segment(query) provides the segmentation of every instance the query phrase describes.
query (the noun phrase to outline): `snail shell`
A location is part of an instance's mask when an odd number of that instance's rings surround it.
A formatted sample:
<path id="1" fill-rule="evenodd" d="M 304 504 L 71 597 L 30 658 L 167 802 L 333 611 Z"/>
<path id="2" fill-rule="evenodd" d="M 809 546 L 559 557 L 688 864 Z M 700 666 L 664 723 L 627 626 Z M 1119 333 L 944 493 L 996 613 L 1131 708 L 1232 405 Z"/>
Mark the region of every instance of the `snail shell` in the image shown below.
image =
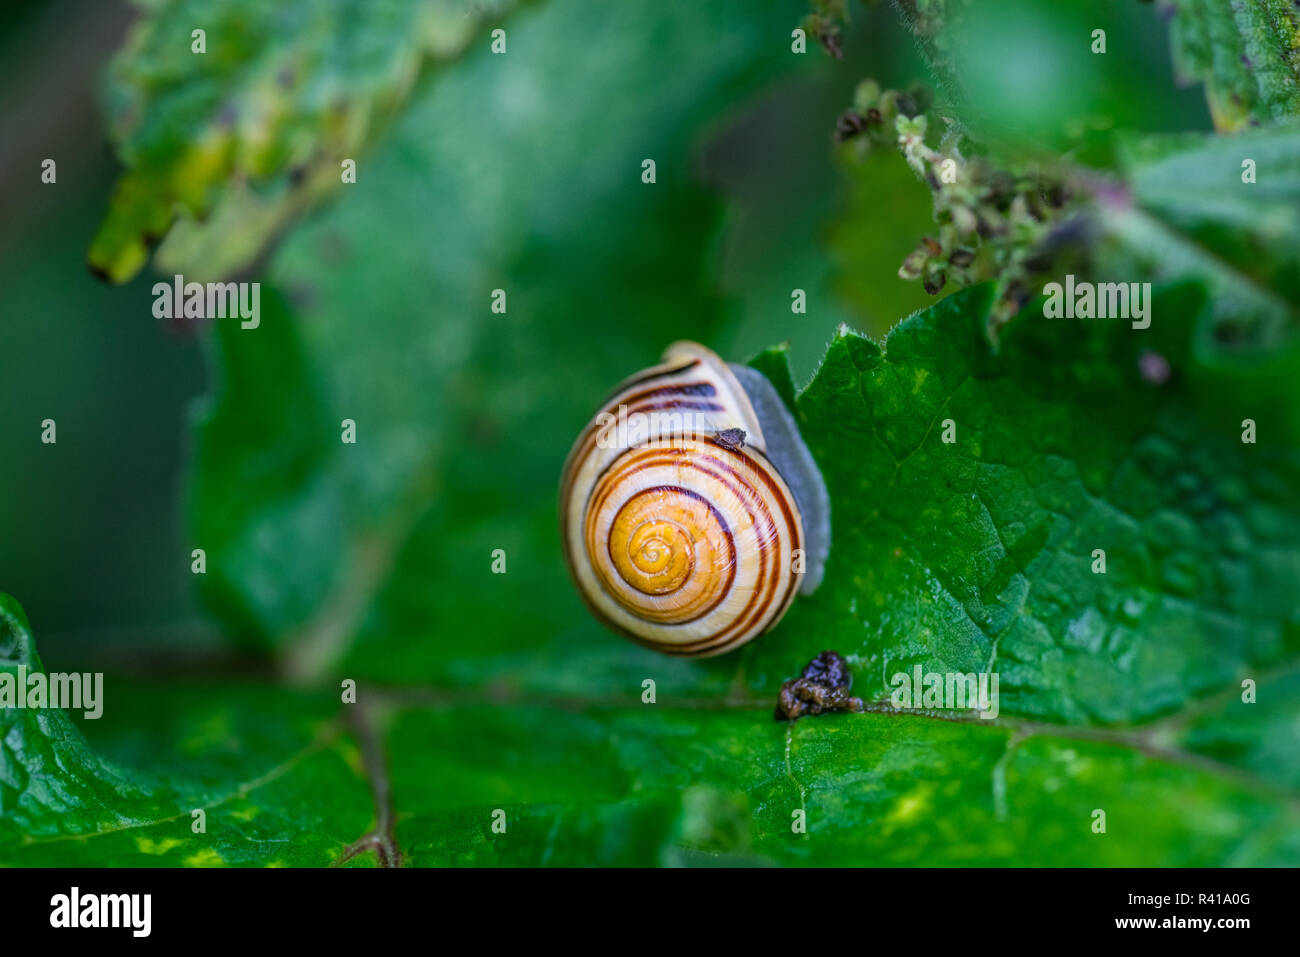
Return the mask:
<path id="1" fill-rule="evenodd" d="M 676 656 L 712 656 L 732 650 L 776 625 L 792 602 L 796 589 L 810 594 L 820 582 L 829 544 L 829 502 L 824 482 L 787 409 L 769 381 L 755 369 L 726 363 L 702 345 L 681 341 L 668 348 L 663 363 L 624 381 L 580 434 L 565 464 L 560 491 L 561 529 L 569 568 L 589 609 L 608 626 L 639 643 Z"/>

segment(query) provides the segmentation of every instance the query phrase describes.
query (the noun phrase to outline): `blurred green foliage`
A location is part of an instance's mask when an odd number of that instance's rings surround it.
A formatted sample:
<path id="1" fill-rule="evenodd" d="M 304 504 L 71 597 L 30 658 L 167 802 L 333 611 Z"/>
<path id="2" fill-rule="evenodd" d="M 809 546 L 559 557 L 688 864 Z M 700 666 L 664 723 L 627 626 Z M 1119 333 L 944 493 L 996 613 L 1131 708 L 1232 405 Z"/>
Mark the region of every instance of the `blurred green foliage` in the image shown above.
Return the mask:
<path id="1" fill-rule="evenodd" d="M 311 5 L 287 4 L 261 22 L 240 3 L 213 3 L 207 62 L 188 53 L 185 3 L 141 21 L 109 78 L 109 114 L 127 169 L 90 258 L 119 279 L 143 265 L 143 238 L 180 216 L 157 265 L 206 278 L 239 269 L 264 283 L 259 329 L 219 320 L 204 333 L 208 394 L 193 410 L 182 477 L 168 435 L 200 382 L 192 345 L 156 334 L 145 279 L 114 289 L 72 279 L 106 183 L 61 179 L 59 207 L 0 267 L 24 314 L 12 333 L 6 501 L 32 505 L 4 544 L 4 585 L 27 603 L 51 666 L 83 669 L 91 649 L 42 629 L 184 617 L 191 542 L 209 551 L 201 597 L 223 637 L 261 662 L 255 675 L 227 670 L 180 627 L 162 649 L 128 628 L 100 656 L 143 649 L 144 666 L 187 653 L 186 681 L 109 674 L 105 719 L 77 725 L 63 713 L 4 712 L 0 751 L 0 862 L 95 864 L 518 864 L 1296 864 L 1296 736 L 1297 414 L 1294 349 L 1273 336 L 1249 367 L 1220 364 L 1199 337 L 1225 300 L 1224 276 L 1195 261 L 1119 259 L 1106 266 L 1161 283 L 1151 330 L 1019 317 L 996 353 L 983 335 L 991 294 L 985 285 L 951 296 L 884 333 L 931 297 L 895 273 L 931 220 L 927 186 L 893 155 L 851 166 L 831 148 L 836 115 L 864 74 L 897 88 L 925 79 L 908 34 L 885 4 L 850 8 L 837 42 L 846 59 L 789 51 L 803 2 L 593 5 L 560 0 L 491 11 L 443 47 L 428 39 L 451 5 L 404 0 L 305 24 Z M 585 613 L 562 568 L 553 498 L 562 456 L 602 393 L 682 336 L 756 362 L 791 401 L 832 491 L 834 542 L 826 583 L 770 634 L 721 661 L 669 661 L 609 636 Z M 933 2 L 902 5 L 938 75 L 939 110 L 971 118 L 1028 152 L 1082 163 L 1131 186 L 1139 208 L 1257 291 L 1290 295 L 1293 220 L 1252 213 L 1293 194 L 1289 133 L 1265 128 L 1247 140 L 1281 177 L 1248 202 L 1213 189 L 1234 141 L 1211 139 L 1202 90 L 1179 90 L 1156 10 L 1132 3 L 1033 5 L 998 20 L 971 4 L 954 31 Z M 1004 681 L 998 722 L 870 712 L 777 725 L 770 714 L 778 686 L 825 646 L 845 653 L 869 702 L 886 694 L 895 670 L 999 670 Z M 88 569 L 75 516 L 102 522 L 106 461 L 128 476 L 112 554 Z M 4 600 L 0 673 L 39 665 L 26 617 Z M 47 330 L 85 328 L 99 338 L 78 366 L 51 366 Z M 86 411 L 51 449 L 35 441 L 45 404 Z M 159 411 L 115 407 L 124 379 L 146 386 Z M 358 183 L 334 188 L 339 149 L 358 147 Z M 322 188 L 305 192 L 291 170 L 311 158 Z M 323 119 L 344 90 L 347 137 Z M 414 77 L 421 52 L 460 57 Z M 1260 680 L 1260 705 L 1240 704 L 1240 679 Z M 492 54 L 486 32 L 500 20 L 510 52 Z M 1142 376 L 1148 355 L 1168 363 L 1167 381 Z M 342 680 L 358 680 L 358 704 L 338 707 Z M 1108 29 L 1107 55 L 1088 52 L 1094 27 Z M 210 809 L 207 835 L 189 829 L 195 806 Z M 1245 417 L 1258 420 L 1259 444 L 1240 444 Z M 794 288 L 808 291 L 809 314 L 790 313 Z M 343 418 L 356 420 L 357 445 L 338 442 Z M 64 595 L 90 596 L 81 611 L 56 610 Z M 508 574 L 490 574 L 494 548 L 506 550 Z M 1089 570 L 1097 547 L 1108 550 L 1107 576 Z M 1109 815 L 1107 835 L 1090 831 L 1095 807 Z M 507 290 L 506 315 L 488 309 L 495 288 Z M 657 182 L 641 183 L 642 159 L 656 159 Z M 808 835 L 791 832 L 793 811 L 807 813 Z M 186 531 L 158 532 L 183 510 Z M 1199 202 L 1177 202 L 1190 180 Z"/>
<path id="2" fill-rule="evenodd" d="M 1102 227 L 1117 243 L 1104 251 L 1109 275 L 1142 274 L 1164 279 L 1195 278 L 1206 282 L 1213 298 L 1195 334 L 1200 355 L 1265 363 L 1279 351 L 1293 351 L 1300 322 L 1300 124 L 1293 122 L 1245 130 L 1230 138 L 1191 134 L 1119 139 L 1118 147 L 1130 196 L 1108 193 L 1099 204 Z"/>

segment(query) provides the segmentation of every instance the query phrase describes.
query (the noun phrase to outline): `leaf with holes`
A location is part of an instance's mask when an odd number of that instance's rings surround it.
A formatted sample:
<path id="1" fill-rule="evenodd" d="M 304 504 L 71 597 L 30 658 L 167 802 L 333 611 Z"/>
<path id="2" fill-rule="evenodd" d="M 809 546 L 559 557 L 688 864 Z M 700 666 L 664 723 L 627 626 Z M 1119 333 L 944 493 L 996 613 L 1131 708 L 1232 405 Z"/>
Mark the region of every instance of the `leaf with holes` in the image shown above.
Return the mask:
<path id="1" fill-rule="evenodd" d="M 1300 14 L 1290 0 L 1242 0 L 1232 3 L 1220 3 L 1213 0 L 1162 0 L 1162 7 L 1171 17 L 1171 38 L 1177 74 L 1183 82 L 1203 81 L 1215 127 L 1229 132 L 1253 123 L 1276 121 L 1300 115 L 1300 54 L 1295 37 L 1300 34 Z"/>
<path id="2" fill-rule="evenodd" d="M 213 4 L 189 0 L 172 4 L 149 4 L 111 67 L 107 100 L 115 147 L 126 166 L 89 253 L 89 265 L 116 283 L 128 280 L 145 265 L 151 245 L 167 236 L 158 258 L 165 271 L 180 271 L 202 281 L 223 277 L 249 265 L 274 235 L 343 182 L 343 160 L 357 160 L 408 96 L 426 62 L 445 62 L 461 54 L 485 20 L 498 21 L 515 6 L 513 0 L 484 0 L 469 6 L 449 0 L 399 0 L 387 3 L 318 4 L 304 0 L 271 4 L 243 1 Z"/>

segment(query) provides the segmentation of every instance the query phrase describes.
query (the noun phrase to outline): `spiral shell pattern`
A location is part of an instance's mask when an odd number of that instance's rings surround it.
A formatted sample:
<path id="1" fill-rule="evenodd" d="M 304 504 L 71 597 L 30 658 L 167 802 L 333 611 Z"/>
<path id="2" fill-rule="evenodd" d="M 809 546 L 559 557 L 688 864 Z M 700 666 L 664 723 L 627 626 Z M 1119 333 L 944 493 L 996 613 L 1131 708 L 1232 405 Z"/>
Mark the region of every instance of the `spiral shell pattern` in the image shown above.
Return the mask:
<path id="1" fill-rule="evenodd" d="M 633 640 L 672 655 L 705 656 L 728 652 L 772 627 L 787 609 L 800 582 L 792 569 L 794 550 L 802 547 L 803 527 L 793 495 L 766 455 L 762 430 L 744 391 L 727 365 L 705 347 L 680 342 L 669 349 L 664 364 L 624 382 L 580 435 L 567 461 L 561 485 L 561 524 L 569 566 L 584 600 L 599 619 Z"/>

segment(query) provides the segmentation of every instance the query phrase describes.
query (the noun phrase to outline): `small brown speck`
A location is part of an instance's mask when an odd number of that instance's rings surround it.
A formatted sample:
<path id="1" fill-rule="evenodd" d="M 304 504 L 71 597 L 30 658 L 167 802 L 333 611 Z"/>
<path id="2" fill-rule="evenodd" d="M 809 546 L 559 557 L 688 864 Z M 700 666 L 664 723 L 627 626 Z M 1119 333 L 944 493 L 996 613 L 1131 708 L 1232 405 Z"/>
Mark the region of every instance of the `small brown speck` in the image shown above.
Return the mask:
<path id="1" fill-rule="evenodd" d="M 715 436 L 715 441 L 719 444 L 730 449 L 739 449 L 743 447 L 747 433 L 743 429 L 735 428 L 718 431 Z"/>
<path id="2" fill-rule="evenodd" d="M 819 33 L 817 38 L 826 51 L 835 59 L 840 60 L 844 58 L 842 47 L 842 42 L 840 33 L 837 28 L 830 28 Z"/>
<path id="3" fill-rule="evenodd" d="M 836 142 L 843 142 L 863 131 L 868 125 L 868 118 L 848 110 L 837 119 L 835 135 Z"/>

